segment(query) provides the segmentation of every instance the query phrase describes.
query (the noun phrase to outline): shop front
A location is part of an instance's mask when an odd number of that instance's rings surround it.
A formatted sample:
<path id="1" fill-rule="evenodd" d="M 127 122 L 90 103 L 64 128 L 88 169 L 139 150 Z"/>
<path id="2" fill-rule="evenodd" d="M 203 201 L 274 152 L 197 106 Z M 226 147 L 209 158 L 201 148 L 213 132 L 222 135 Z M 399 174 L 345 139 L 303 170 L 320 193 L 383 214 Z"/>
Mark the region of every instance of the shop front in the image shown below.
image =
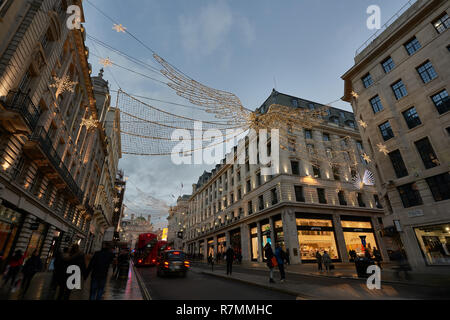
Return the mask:
<path id="1" fill-rule="evenodd" d="M 242 256 L 241 239 L 241 235 L 240 228 L 230 231 L 230 241 L 231 246 L 234 251 L 236 256 Z"/>
<path id="2" fill-rule="evenodd" d="M 450 265 L 450 223 L 436 225 L 417 227 L 414 230 L 415 234 L 426 263 L 428 265 Z"/>
<path id="3" fill-rule="evenodd" d="M 368 217 L 341 216 L 341 223 L 343 231 L 346 248 L 346 251 L 350 258 L 349 251 L 355 251 L 357 255 L 361 256 L 365 254 L 365 247 L 372 253 L 374 248 L 380 249 L 377 243 L 373 227 L 370 218 Z"/>
<path id="4" fill-rule="evenodd" d="M 326 251 L 330 256 L 333 261 L 340 261 L 339 252 L 337 245 L 334 227 L 332 217 L 329 215 L 320 215 L 296 213 L 296 219 L 298 240 L 300 249 L 300 258 L 303 263 L 314 262 L 316 261 L 316 253 L 319 252 L 322 254 Z"/>
<path id="5" fill-rule="evenodd" d="M 266 261 L 265 252 L 264 248 L 267 243 L 272 244 L 271 233 L 271 228 L 270 224 L 269 219 L 265 219 L 260 222 L 260 226 L 261 230 L 260 229 L 261 235 L 261 248 L 260 248 L 262 253 L 263 261 Z"/>
<path id="6" fill-rule="evenodd" d="M 217 253 L 223 256 L 226 251 L 226 247 L 227 243 L 226 242 L 226 238 L 225 234 L 219 234 L 217 240 Z"/>
<path id="7" fill-rule="evenodd" d="M 211 256 L 215 257 L 214 246 L 214 242 L 213 238 L 211 238 L 207 240 L 207 246 L 208 256 L 213 255 Z"/>
<path id="8" fill-rule="evenodd" d="M 274 229 L 274 234 L 275 240 L 274 238 L 275 246 L 275 247 L 280 246 L 285 252 L 286 250 L 284 237 L 283 224 L 282 219 L 280 214 L 279 216 L 275 216 L 273 219 Z"/>
<path id="9" fill-rule="evenodd" d="M 259 253 L 258 246 L 258 235 L 257 226 L 256 224 L 252 224 L 249 226 L 250 230 L 250 234 L 251 256 L 251 260 L 253 261 L 257 261 L 258 259 L 258 251 Z"/>
<path id="10" fill-rule="evenodd" d="M 11 252 L 14 242 L 18 233 L 22 218 L 21 214 L 13 210 L 2 205 L 0 205 L 0 271 L 4 270 L 3 269 L 3 263 L 7 258 Z"/>
<path id="11" fill-rule="evenodd" d="M 37 220 L 35 222 L 31 224 L 30 229 L 32 231 L 31 236 L 29 241 L 25 252 L 25 256 L 28 257 L 32 255 L 34 251 L 37 251 L 40 255 L 42 250 L 44 243 L 49 227 L 48 225 L 39 219 L 35 219 Z"/>
<path id="12" fill-rule="evenodd" d="M 199 243 L 199 253 L 200 257 L 203 257 L 204 255 L 204 240 L 200 240 Z"/>

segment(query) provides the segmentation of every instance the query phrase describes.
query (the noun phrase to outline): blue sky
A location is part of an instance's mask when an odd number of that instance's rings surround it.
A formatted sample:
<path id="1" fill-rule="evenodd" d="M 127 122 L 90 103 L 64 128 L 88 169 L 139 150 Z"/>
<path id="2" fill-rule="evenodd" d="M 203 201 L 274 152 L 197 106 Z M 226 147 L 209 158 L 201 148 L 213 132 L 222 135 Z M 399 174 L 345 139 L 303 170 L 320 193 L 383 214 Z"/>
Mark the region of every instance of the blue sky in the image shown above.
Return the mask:
<path id="1" fill-rule="evenodd" d="M 261 105 L 275 86 L 278 91 L 321 103 L 333 101 L 343 96 L 343 81 L 339 78 L 352 66 L 355 50 L 375 32 L 366 27 L 367 7 L 374 4 L 380 6 L 382 25 L 405 4 L 406 0 L 385 1 L 365 0 L 281 0 L 277 1 L 261 0 L 169 0 L 89 0 L 117 22 L 123 24 L 127 29 L 168 61 L 196 80 L 211 87 L 232 92 L 238 96 L 246 108 L 255 109 Z M 151 214 L 157 228 L 165 223 L 165 204 L 173 204 L 175 196 L 191 192 L 191 186 L 202 172 L 211 166 L 174 166 L 167 157 L 148 158 L 124 155 L 120 163 L 129 179 L 126 205 L 136 213 Z M 103 41 L 137 58 L 152 64 L 151 52 L 129 36 L 112 29 L 112 23 L 91 6 L 88 2 L 84 1 L 87 34 Z M 185 102 L 164 86 L 116 67 L 108 67 L 104 77 L 109 80 L 113 91 L 120 87 L 127 92 L 175 102 Z M 152 76 L 148 71 L 141 69 L 127 60 L 87 40 L 87 44 L 92 54 L 110 58 L 116 63 Z M 196 116 L 191 109 L 164 105 L 156 105 L 179 115 Z M 90 57 L 96 75 L 100 67 L 97 57 Z M 351 111 L 351 107 L 342 101 L 332 105 Z"/>

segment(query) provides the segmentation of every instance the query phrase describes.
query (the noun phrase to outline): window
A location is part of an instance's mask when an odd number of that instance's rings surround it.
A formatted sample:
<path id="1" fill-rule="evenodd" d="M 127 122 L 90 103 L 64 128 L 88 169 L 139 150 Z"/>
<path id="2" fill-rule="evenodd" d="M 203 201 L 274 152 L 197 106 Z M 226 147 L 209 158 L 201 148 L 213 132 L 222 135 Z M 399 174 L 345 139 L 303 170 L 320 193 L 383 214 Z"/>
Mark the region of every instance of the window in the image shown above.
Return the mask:
<path id="1" fill-rule="evenodd" d="M 437 201 L 441 201 L 450 199 L 450 175 L 447 171 L 446 173 L 435 176 L 434 177 L 426 178 L 427 183 L 433 195 L 434 200 Z"/>
<path id="2" fill-rule="evenodd" d="M 404 97 L 407 96 L 407 92 L 406 88 L 403 83 L 402 80 L 399 80 L 391 86 L 397 100 L 399 100 Z"/>
<path id="3" fill-rule="evenodd" d="M 364 87 L 366 88 L 370 87 L 373 83 L 373 81 L 371 77 L 370 73 L 369 73 L 363 77 L 362 80 Z"/>
<path id="4" fill-rule="evenodd" d="M 411 55 L 415 53 L 415 52 L 421 48 L 421 46 L 419 42 L 416 37 L 414 37 L 406 43 L 404 44 L 405 48 L 407 51 L 409 55 Z"/>
<path id="5" fill-rule="evenodd" d="M 305 130 L 305 139 L 312 139 L 312 131 L 310 130 Z"/>
<path id="6" fill-rule="evenodd" d="M 386 59 L 381 63 L 383 68 L 385 72 L 386 73 L 390 72 L 395 66 L 395 65 L 391 57 L 389 57 Z"/>
<path id="7" fill-rule="evenodd" d="M 299 162 L 297 161 L 291 161 L 291 167 L 293 176 L 294 175 L 300 175 L 299 166 Z"/>
<path id="8" fill-rule="evenodd" d="M 295 139 L 289 138 L 288 141 L 288 150 L 291 152 L 295 152 L 296 150 L 295 146 L 296 142 Z"/>
<path id="9" fill-rule="evenodd" d="M 294 186 L 296 201 L 299 202 L 305 202 L 305 200 L 303 192 L 303 187 L 301 186 Z"/>
<path id="10" fill-rule="evenodd" d="M 332 160 L 333 158 L 333 152 L 331 148 L 326 148 L 326 154 L 329 160 Z"/>
<path id="11" fill-rule="evenodd" d="M 397 188 L 401 198 L 404 208 L 407 208 L 420 205 L 423 203 L 419 192 L 416 183 L 412 183 L 401 186 Z"/>
<path id="12" fill-rule="evenodd" d="M 298 100 L 296 99 L 292 99 L 292 105 L 296 108 L 298 108 Z"/>
<path id="13" fill-rule="evenodd" d="M 439 161 L 428 138 L 427 137 L 415 142 L 416 147 L 422 159 L 426 169 L 429 169 L 440 165 Z"/>
<path id="14" fill-rule="evenodd" d="M 422 79 L 422 80 L 424 83 L 428 83 L 429 82 L 437 77 L 437 74 L 434 69 L 430 61 L 426 61 L 426 62 L 417 68 L 417 70 Z"/>
<path id="15" fill-rule="evenodd" d="M 253 213 L 253 208 L 252 201 L 249 201 L 248 204 L 248 213 L 249 215 Z"/>
<path id="16" fill-rule="evenodd" d="M 28 70 L 27 70 L 24 75 L 18 87 L 19 90 L 25 93 L 27 92 L 30 86 L 31 81 L 32 77 L 31 72 Z"/>
<path id="17" fill-rule="evenodd" d="M 338 125 L 340 124 L 339 119 L 339 118 L 335 116 L 331 116 L 333 117 L 330 117 L 330 121 L 333 122 Z"/>
<path id="18" fill-rule="evenodd" d="M 327 204 L 326 196 L 325 195 L 325 190 L 322 188 L 318 188 L 317 190 L 319 201 L 319 203 L 323 204 Z"/>
<path id="19" fill-rule="evenodd" d="M 234 203 L 234 193 L 231 193 L 230 196 L 230 205 Z"/>
<path id="20" fill-rule="evenodd" d="M 382 209 L 383 208 L 382 206 L 379 198 L 378 195 L 375 194 L 373 195 L 376 208 Z"/>
<path id="21" fill-rule="evenodd" d="M 264 210 L 264 199 L 263 195 L 260 195 L 258 198 L 258 206 L 260 211 L 263 210 Z"/>
<path id="22" fill-rule="evenodd" d="M 407 110 L 402 113 L 404 117 L 406 122 L 409 129 L 411 129 L 421 124 L 421 121 L 418 114 L 417 113 L 415 107 L 411 107 L 411 108 Z"/>
<path id="23" fill-rule="evenodd" d="M 272 189 L 271 192 L 272 201 L 272 205 L 274 205 L 278 203 L 277 191 L 276 187 L 275 189 Z"/>
<path id="24" fill-rule="evenodd" d="M 321 178 L 321 174 L 320 165 L 316 164 L 314 164 L 313 167 L 313 172 L 314 178 Z"/>
<path id="25" fill-rule="evenodd" d="M 260 186 L 261 184 L 261 173 L 259 172 L 256 174 L 257 186 Z"/>
<path id="26" fill-rule="evenodd" d="M 383 107 L 380 99 L 378 95 L 370 99 L 370 103 L 372 107 L 374 113 L 376 113 L 384 109 L 383 108 Z"/>
<path id="27" fill-rule="evenodd" d="M 339 204 L 342 205 L 346 206 L 347 204 L 346 199 L 345 201 L 345 196 L 344 191 L 340 190 L 338 193 Z"/>
<path id="28" fill-rule="evenodd" d="M 241 175 L 239 170 L 237 173 L 237 180 L 240 181 L 241 179 Z"/>
<path id="29" fill-rule="evenodd" d="M 337 167 L 333 166 L 332 169 L 334 180 L 340 181 L 340 176 L 339 167 Z"/>
<path id="30" fill-rule="evenodd" d="M 357 193 L 357 199 L 359 207 L 366 207 L 366 204 L 364 202 L 362 193 Z"/>
<path id="31" fill-rule="evenodd" d="M 347 123 L 346 124 L 350 127 L 354 129 L 355 129 L 355 125 L 354 121 L 350 120 L 349 120 L 345 122 Z"/>
<path id="32" fill-rule="evenodd" d="M 379 126 L 380 131 L 384 141 L 388 141 L 390 139 L 394 137 L 394 134 L 389 122 L 390 121 L 386 121 L 386 122 L 380 125 Z"/>
<path id="33" fill-rule="evenodd" d="M 445 89 L 440 92 L 432 96 L 431 98 L 435 105 L 440 115 L 441 114 L 445 113 L 450 110 L 450 100 L 447 92 Z"/>
<path id="34" fill-rule="evenodd" d="M 307 149 L 309 154 L 313 156 L 315 153 L 314 145 L 311 144 L 307 144 Z"/>
<path id="35" fill-rule="evenodd" d="M 330 141 L 330 135 L 328 133 L 324 133 L 323 136 L 323 141 Z"/>
<path id="36" fill-rule="evenodd" d="M 246 181 L 246 190 L 248 194 L 251 190 L 251 181 L 250 179 Z"/>
<path id="37" fill-rule="evenodd" d="M 442 16 L 433 22 L 433 25 L 438 33 L 442 33 L 443 32 L 450 27 L 450 21 L 449 17 L 447 13 L 444 13 Z"/>
<path id="38" fill-rule="evenodd" d="M 314 110 L 315 108 L 314 104 L 313 103 L 309 103 L 308 106 L 308 107 L 310 110 Z"/>
<path id="39" fill-rule="evenodd" d="M 241 200 L 242 198 L 242 192 L 240 188 L 238 190 L 238 200 Z"/>
<path id="40" fill-rule="evenodd" d="M 401 178 L 407 176 L 408 172 L 403 160 L 401 154 L 399 150 L 397 150 L 390 152 L 389 155 L 392 165 L 396 174 L 397 178 Z"/>

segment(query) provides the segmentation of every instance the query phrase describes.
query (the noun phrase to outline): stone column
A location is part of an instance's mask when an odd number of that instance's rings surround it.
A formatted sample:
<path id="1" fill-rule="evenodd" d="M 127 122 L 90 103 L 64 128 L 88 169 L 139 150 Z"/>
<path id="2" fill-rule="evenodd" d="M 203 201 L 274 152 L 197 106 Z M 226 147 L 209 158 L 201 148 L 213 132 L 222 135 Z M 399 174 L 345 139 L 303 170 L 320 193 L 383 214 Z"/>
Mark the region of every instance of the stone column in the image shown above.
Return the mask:
<path id="1" fill-rule="evenodd" d="M 22 228 L 15 247 L 14 250 L 21 250 L 23 254 L 27 248 L 29 242 L 31 237 L 32 231 L 31 229 L 30 231 L 31 224 L 35 222 L 37 218 L 30 214 L 28 214 L 25 218 Z M 13 251 L 12 249 L 11 252 Z"/>
<path id="2" fill-rule="evenodd" d="M 271 240 L 272 244 L 272 249 L 275 250 L 275 235 L 274 228 L 273 217 L 269 217 L 270 233 Z"/>
<path id="3" fill-rule="evenodd" d="M 259 262 L 263 262 L 263 250 L 261 238 L 262 237 L 261 232 L 261 225 L 259 221 L 257 223 L 257 237 L 258 249 L 257 247 L 258 256 L 257 261 Z"/>
<path id="4" fill-rule="evenodd" d="M 372 217 L 371 219 L 372 225 L 374 229 L 374 232 L 377 243 L 377 247 L 381 254 L 383 261 L 384 262 L 388 262 L 390 261 L 389 256 L 388 254 L 382 238 L 380 235 L 381 226 L 380 225 L 378 222 L 376 217 Z"/>
<path id="5" fill-rule="evenodd" d="M 282 216 L 283 230 L 286 247 L 289 251 L 290 260 L 291 264 L 301 264 L 300 249 L 298 240 L 297 225 L 296 226 L 295 212 L 292 210 L 286 210 L 282 212 Z"/>
<path id="6" fill-rule="evenodd" d="M 244 223 L 245 224 L 241 224 L 240 228 L 241 238 L 241 243 L 242 257 L 243 261 L 251 261 L 250 246 L 250 232 L 249 227 L 248 225 Z"/>
<path id="7" fill-rule="evenodd" d="M 218 251 L 216 250 L 218 250 L 217 235 L 214 235 L 213 240 L 213 244 L 214 256 L 217 256 Z"/>
<path id="8" fill-rule="evenodd" d="M 333 214 L 333 224 L 335 229 L 336 239 L 337 244 L 341 261 L 345 263 L 349 263 L 349 256 L 347 252 L 344 236 L 340 218 L 341 217 L 337 214 Z"/>
<path id="9" fill-rule="evenodd" d="M 56 232 L 56 227 L 52 225 L 50 226 L 49 226 L 47 234 L 45 239 L 44 242 L 40 258 L 45 262 L 49 254 L 49 252 L 54 235 L 55 230 Z"/>
<path id="10" fill-rule="evenodd" d="M 226 246 L 225 251 L 226 251 L 228 247 L 231 247 L 231 243 L 230 232 L 228 231 L 225 232 L 226 240 Z"/>
<path id="11" fill-rule="evenodd" d="M 208 256 L 207 240 L 207 238 L 205 238 L 203 244 L 204 255 L 204 259 L 202 260 L 207 260 Z"/>

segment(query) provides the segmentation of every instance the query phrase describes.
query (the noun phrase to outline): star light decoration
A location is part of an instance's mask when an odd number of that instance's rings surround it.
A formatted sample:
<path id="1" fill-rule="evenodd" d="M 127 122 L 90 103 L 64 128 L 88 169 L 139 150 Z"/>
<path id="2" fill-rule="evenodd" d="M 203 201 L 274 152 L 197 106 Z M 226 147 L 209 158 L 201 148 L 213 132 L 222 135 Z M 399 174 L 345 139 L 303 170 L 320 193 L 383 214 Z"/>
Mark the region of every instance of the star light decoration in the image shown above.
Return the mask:
<path id="1" fill-rule="evenodd" d="M 74 92 L 74 86 L 78 84 L 78 82 L 72 82 L 67 74 L 61 78 L 55 76 L 53 77 L 54 83 L 48 86 L 51 88 L 56 88 L 56 96 L 60 96 L 58 95 L 65 92 Z"/>
<path id="2" fill-rule="evenodd" d="M 118 197 L 114 197 L 113 200 L 113 201 L 116 205 L 120 200 Z"/>
<path id="3" fill-rule="evenodd" d="M 361 120 L 359 120 L 359 123 L 361 127 L 366 128 L 367 128 L 367 123 L 365 121 Z"/>
<path id="4" fill-rule="evenodd" d="M 355 188 L 359 190 L 363 189 L 364 186 L 373 186 L 375 183 L 375 179 L 372 172 L 368 170 L 365 170 L 364 175 L 361 179 L 361 175 L 358 173 L 357 172 L 356 176 L 353 176 L 352 181 Z"/>
<path id="5" fill-rule="evenodd" d="M 356 92 L 352 91 L 351 94 L 356 100 L 359 96 Z"/>
<path id="6" fill-rule="evenodd" d="M 388 152 L 387 148 L 384 144 L 380 143 L 378 144 L 377 145 L 378 149 L 379 147 L 379 152 L 383 153 L 385 153 L 383 154 L 387 156 L 389 152 Z"/>
<path id="7" fill-rule="evenodd" d="M 362 155 L 362 156 L 364 160 L 368 163 L 370 163 L 372 161 L 370 157 L 370 156 L 365 153 Z"/>
<path id="8" fill-rule="evenodd" d="M 124 34 L 126 29 L 128 29 L 121 24 L 114 24 L 113 29 L 117 31 L 118 33 L 123 32 Z"/>
<path id="9" fill-rule="evenodd" d="M 113 64 L 112 60 L 108 57 L 106 58 L 104 58 L 100 59 L 100 65 L 101 63 L 104 67 L 108 67 L 113 65 Z"/>
<path id="10" fill-rule="evenodd" d="M 100 121 L 93 119 L 92 115 L 89 119 L 82 119 L 82 123 L 81 124 L 82 126 L 86 126 L 86 129 L 89 130 L 92 128 L 94 128 L 98 127 Z"/>

